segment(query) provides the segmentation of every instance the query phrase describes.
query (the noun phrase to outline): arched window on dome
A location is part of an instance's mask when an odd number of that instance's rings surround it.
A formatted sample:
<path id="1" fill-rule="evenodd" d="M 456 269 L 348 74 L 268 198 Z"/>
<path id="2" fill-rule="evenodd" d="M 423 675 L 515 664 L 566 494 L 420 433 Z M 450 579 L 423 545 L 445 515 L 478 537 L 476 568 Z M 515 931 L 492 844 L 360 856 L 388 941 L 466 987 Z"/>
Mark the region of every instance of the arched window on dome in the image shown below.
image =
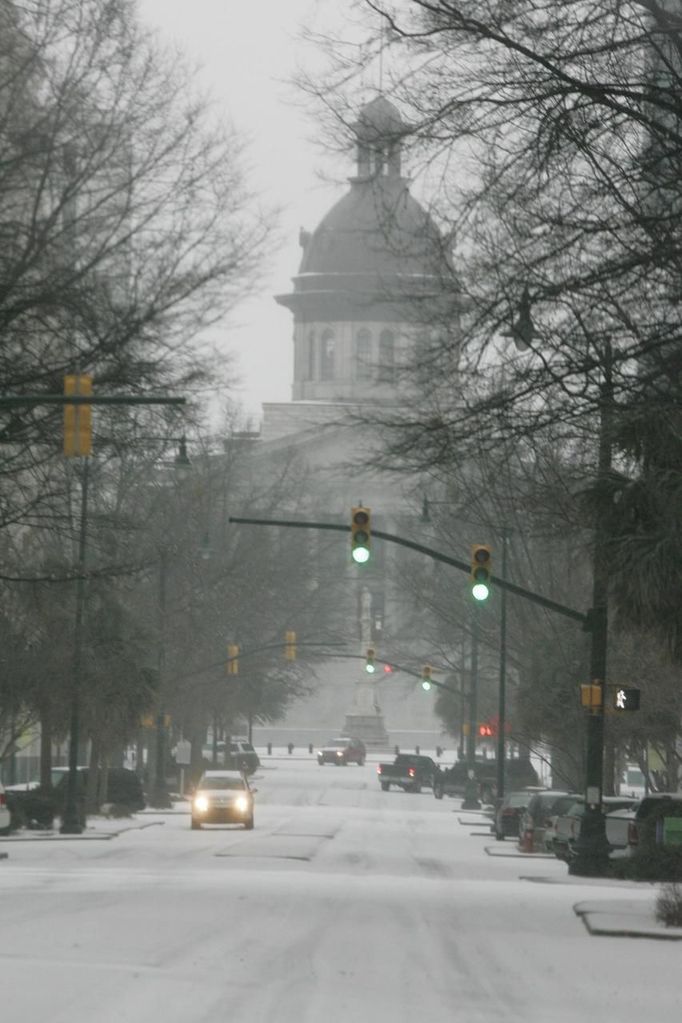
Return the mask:
<path id="1" fill-rule="evenodd" d="M 360 328 L 357 332 L 355 340 L 355 374 L 357 380 L 365 380 L 370 379 L 372 375 L 371 356 L 371 332 L 366 328 Z"/>
<path id="2" fill-rule="evenodd" d="M 382 382 L 393 382 L 395 375 L 395 339 L 392 331 L 385 329 L 381 331 L 379 342 L 379 380 Z"/>
<path id="3" fill-rule="evenodd" d="M 323 330 L 320 342 L 320 380 L 330 380 L 334 379 L 335 364 L 335 355 L 336 341 L 334 332 L 330 329 Z"/>

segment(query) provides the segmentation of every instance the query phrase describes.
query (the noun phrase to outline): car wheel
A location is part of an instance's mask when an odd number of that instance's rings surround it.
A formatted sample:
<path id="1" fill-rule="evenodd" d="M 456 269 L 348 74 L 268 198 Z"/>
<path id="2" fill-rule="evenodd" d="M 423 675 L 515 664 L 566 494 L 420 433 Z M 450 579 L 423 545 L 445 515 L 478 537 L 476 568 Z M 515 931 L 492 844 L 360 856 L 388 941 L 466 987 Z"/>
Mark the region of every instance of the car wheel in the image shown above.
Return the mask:
<path id="1" fill-rule="evenodd" d="M 434 785 L 433 790 L 434 797 L 437 799 L 442 799 L 444 794 L 442 786 L 438 785 Z"/>
<path id="2" fill-rule="evenodd" d="M 11 826 L 8 825 L 7 827 L 0 829 L 0 836 L 5 837 L 10 835 L 11 831 Z"/>
<path id="3" fill-rule="evenodd" d="M 252 830 L 254 827 L 254 819 L 252 815 L 250 818 L 245 821 L 244 822 L 244 829 L 247 830 Z"/>
<path id="4" fill-rule="evenodd" d="M 413 793 L 417 794 L 421 793 L 422 789 L 420 784 L 415 784 L 410 787 L 409 791 L 413 792 Z"/>
<path id="5" fill-rule="evenodd" d="M 381 789 L 384 791 L 388 791 L 390 787 L 390 783 L 388 782 L 381 782 Z"/>
<path id="6" fill-rule="evenodd" d="M 495 832 L 495 836 L 496 840 L 500 841 L 504 841 L 505 837 L 504 833 L 496 830 Z"/>
<path id="7" fill-rule="evenodd" d="M 200 822 L 192 818 L 191 823 L 191 829 L 194 830 L 200 830 L 202 826 Z"/>
<path id="8" fill-rule="evenodd" d="M 363 765 L 364 767 L 365 760 L 364 758 L 360 758 L 358 761 L 358 766 L 362 767 Z"/>

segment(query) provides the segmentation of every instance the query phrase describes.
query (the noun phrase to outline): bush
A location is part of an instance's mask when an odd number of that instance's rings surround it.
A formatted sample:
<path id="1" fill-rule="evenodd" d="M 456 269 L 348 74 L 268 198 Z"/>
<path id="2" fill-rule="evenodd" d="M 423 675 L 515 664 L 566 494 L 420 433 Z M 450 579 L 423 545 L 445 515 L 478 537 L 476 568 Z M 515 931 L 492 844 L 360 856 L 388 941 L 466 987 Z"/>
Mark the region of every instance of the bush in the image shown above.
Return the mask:
<path id="1" fill-rule="evenodd" d="M 655 913 L 656 918 L 667 926 L 682 927 L 682 889 L 675 882 L 664 885 L 656 901 Z"/>

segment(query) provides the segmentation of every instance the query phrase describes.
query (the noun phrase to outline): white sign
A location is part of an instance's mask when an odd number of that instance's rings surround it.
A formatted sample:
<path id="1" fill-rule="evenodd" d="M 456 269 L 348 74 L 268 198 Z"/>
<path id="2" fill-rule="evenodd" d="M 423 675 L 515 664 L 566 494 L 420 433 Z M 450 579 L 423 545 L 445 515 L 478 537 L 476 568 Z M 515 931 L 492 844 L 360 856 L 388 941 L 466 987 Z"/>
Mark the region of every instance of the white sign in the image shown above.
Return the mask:
<path id="1" fill-rule="evenodd" d="M 180 740 L 175 747 L 175 760 L 178 765 L 189 765 L 191 762 L 191 743 L 186 740 Z"/>

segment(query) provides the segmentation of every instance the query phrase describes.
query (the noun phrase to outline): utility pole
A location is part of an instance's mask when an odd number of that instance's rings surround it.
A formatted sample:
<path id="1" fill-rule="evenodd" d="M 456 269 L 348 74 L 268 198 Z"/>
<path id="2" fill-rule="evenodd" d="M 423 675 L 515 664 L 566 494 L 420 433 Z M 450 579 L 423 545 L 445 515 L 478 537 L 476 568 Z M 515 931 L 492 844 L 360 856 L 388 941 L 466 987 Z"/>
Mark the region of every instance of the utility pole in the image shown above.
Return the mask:
<path id="1" fill-rule="evenodd" d="M 609 563 L 607 553 L 608 531 L 606 517 L 602 504 L 606 496 L 606 485 L 611 468 L 613 404 L 612 353 L 610 340 L 606 339 L 603 355 L 603 377 L 600 389 L 598 455 L 594 536 L 592 608 L 589 623 L 591 631 L 590 664 L 590 683 L 599 687 L 600 693 L 598 705 L 590 709 L 587 726 L 585 794 L 585 810 L 576 847 L 576 855 L 569 865 L 569 873 L 581 876 L 604 876 L 608 871 L 608 845 L 602 806 L 604 750 L 604 700 L 606 692 Z"/>

